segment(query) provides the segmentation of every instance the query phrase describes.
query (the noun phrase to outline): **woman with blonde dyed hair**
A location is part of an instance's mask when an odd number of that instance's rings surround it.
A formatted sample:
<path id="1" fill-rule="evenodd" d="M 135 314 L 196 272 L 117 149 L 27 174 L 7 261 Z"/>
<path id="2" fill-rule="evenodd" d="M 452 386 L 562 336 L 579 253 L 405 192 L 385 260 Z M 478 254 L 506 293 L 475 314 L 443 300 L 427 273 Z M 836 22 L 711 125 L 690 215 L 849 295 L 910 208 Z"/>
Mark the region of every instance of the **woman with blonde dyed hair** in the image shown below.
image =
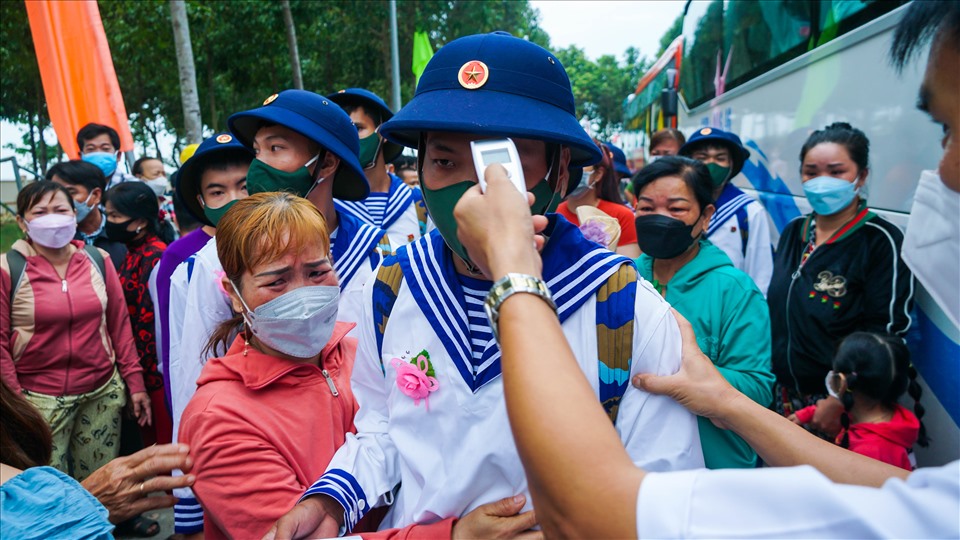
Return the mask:
<path id="1" fill-rule="evenodd" d="M 292 507 L 315 478 L 322 474 L 330 458 L 349 432 L 354 432 L 353 418 L 358 407 L 349 385 L 357 341 L 345 335 L 355 324 L 337 322 L 338 282 L 331 265 L 329 236 L 324 218 L 308 200 L 283 192 L 258 194 L 236 202 L 219 223 L 216 248 L 224 270 L 222 282 L 237 316 L 223 324 L 211 338 L 210 346 L 219 341 L 230 346 L 225 356 L 208 361 L 197 382 L 198 389 L 183 414 L 178 440 L 190 445 L 197 478 L 194 490 L 204 510 L 205 538 L 261 537 L 279 517 Z"/>

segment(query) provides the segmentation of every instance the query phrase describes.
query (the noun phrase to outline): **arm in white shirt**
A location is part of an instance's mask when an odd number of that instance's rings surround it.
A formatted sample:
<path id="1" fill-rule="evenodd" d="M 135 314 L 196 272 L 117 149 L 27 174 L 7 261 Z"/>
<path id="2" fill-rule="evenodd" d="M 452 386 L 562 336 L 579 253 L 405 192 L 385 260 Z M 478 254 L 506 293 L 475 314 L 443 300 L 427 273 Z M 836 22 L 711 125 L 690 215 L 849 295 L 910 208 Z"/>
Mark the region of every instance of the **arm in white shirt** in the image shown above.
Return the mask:
<path id="1" fill-rule="evenodd" d="M 759 202 L 747 206 L 747 215 L 750 229 L 748 236 L 743 270 L 751 276 L 765 298 L 773 272 L 773 247 L 770 226 L 770 216 Z"/>
<path id="2" fill-rule="evenodd" d="M 669 471 L 704 467 L 704 462 L 696 417 L 668 397 L 652 394 L 628 385 L 618 411 L 616 426 L 624 445 L 634 464 L 648 471 Z M 668 304 L 642 279 L 638 279 L 635 306 L 633 348 L 633 358 L 631 366 L 631 377 L 639 373 L 674 374 L 680 367 L 681 339 L 679 328 L 670 312 Z"/>
<path id="3" fill-rule="evenodd" d="M 389 426 L 388 389 L 382 369 L 373 324 L 372 294 L 376 276 L 371 277 L 364 286 L 362 315 L 359 324 L 358 348 L 351 380 L 351 387 L 360 407 L 355 419 L 357 435 L 347 434 L 346 442 L 335 454 L 323 476 L 306 491 L 305 496 L 324 495 L 333 498 L 343 509 L 342 515 L 335 516 L 348 533 L 372 507 L 392 503 L 392 490 L 400 481 L 398 452 L 387 432 Z"/>

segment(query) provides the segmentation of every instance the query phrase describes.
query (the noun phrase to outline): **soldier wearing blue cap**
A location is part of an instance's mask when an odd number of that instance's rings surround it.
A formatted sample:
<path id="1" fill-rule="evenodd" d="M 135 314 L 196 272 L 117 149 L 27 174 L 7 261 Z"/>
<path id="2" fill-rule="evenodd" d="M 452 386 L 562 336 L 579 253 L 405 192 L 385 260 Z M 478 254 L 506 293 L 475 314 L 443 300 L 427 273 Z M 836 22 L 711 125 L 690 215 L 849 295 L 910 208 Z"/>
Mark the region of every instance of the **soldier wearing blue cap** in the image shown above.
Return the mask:
<path id="1" fill-rule="evenodd" d="M 765 297 L 773 271 L 773 249 L 769 215 L 760 203 L 736 187 L 731 181 L 742 169 L 750 154 L 737 135 L 713 127 L 704 127 L 694 133 L 680 149 L 679 155 L 693 158 L 705 164 L 710 171 L 713 182 L 716 211 L 707 229 L 707 238 L 728 255 L 736 268 L 750 275 Z"/>
<path id="2" fill-rule="evenodd" d="M 425 233 L 427 226 L 426 209 L 420 189 L 408 187 L 399 177 L 387 172 L 386 163 L 392 161 L 401 154 L 403 146 L 383 139 L 378 132 L 381 124 L 393 117 L 393 112 L 381 98 L 372 92 L 361 88 L 348 88 L 329 95 L 329 99 L 341 106 L 350 117 L 358 131 L 360 148 L 359 158 L 370 187 L 370 196 L 360 201 L 335 201 L 338 211 L 350 213 L 365 222 L 385 230 L 393 249 L 420 238 Z"/>
<path id="3" fill-rule="evenodd" d="M 493 284 L 477 271 L 457 237 L 454 204 L 478 181 L 469 142 L 479 139 L 511 137 L 516 144 L 528 190 L 537 197 L 531 208 L 540 215 L 553 209 L 567 189 L 568 166 L 590 164 L 600 159 L 600 150 L 578 124 L 569 79 L 558 59 L 545 49 L 502 32 L 458 38 L 440 49 L 423 72 L 414 98 L 379 131 L 388 140 L 417 148 L 424 200 L 438 229 L 387 258 L 365 292 L 352 387 L 361 406 L 355 421 L 359 433 L 338 450 L 325 473 L 306 493 L 306 498 L 276 524 L 277 538 L 333 536 L 338 525 L 349 532 L 373 506 L 392 505 L 380 528 L 432 522 L 463 515 L 483 504 L 520 493 L 529 496 L 524 471 L 511 434 L 504 402 L 498 345 L 483 304 L 490 289 L 534 291 L 556 306 L 567 339 L 634 461 L 661 470 L 703 467 L 696 418 L 669 399 L 648 395 L 627 387 L 631 374 L 642 372 L 674 373 L 679 367 L 680 334 L 667 304 L 637 273 L 630 260 L 584 239 L 577 228 L 556 214 L 548 213 L 547 241 L 542 253 L 544 281 L 530 276 Z M 530 328 L 530 339 L 538 339 L 536 328 Z"/>
<path id="4" fill-rule="evenodd" d="M 177 441 L 181 415 L 196 390 L 196 383 L 206 359 L 215 354 L 204 354 L 210 333 L 223 321 L 232 316 L 229 300 L 222 292 L 219 275 L 222 270 L 217 253 L 214 237 L 219 220 L 236 201 L 247 196 L 246 176 L 254 154 L 228 133 L 218 133 L 203 141 L 178 172 L 177 193 L 189 213 L 204 225 L 175 242 L 165 251 L 156 271 L 156 298 L 159 346 L 158 355 L 164 367 L 166 396 L 172 413 L 173 427 L 173 443 Z M 190 534 L 202 531 L 201 507 L 190 488 L 180 488 L 174 492 L 178 499 L 174 513 L 176 533 Z"/>
<path id="5" fill-rule="evenodd" d="M 608 142 L 603 143 L 609 148 L 613 156 L 615 168 L 618 178 L 622 179 L 625 178 L 630 178 L 632 174 L 627 164 L 626 156 L 623 150 L 617 146 Z"/>
<path id="6" fill-rule="evenodd" d="M 323 214 L 330 229 L 331 255 L 341 291 L 337 321 L 359 322 L 361 290 L 382 258 L 382 250 L 391 251 L 389 242 L 384 231 L 336 208 L 334 198 L 344 201 L 361 201 L 369 195 L 369 185 L 358 157 L 360 147 L 356 128 L 346 113 L 330 99 L 305 90 L 285 90 L 267 98 L 259 108 L 234 114 L 227 120 L 231 131 L 245 146 L 253 149 L 256 155 L 247 176 L 249 194 L 276 191 L 287 191 L 308 199 Z"/>

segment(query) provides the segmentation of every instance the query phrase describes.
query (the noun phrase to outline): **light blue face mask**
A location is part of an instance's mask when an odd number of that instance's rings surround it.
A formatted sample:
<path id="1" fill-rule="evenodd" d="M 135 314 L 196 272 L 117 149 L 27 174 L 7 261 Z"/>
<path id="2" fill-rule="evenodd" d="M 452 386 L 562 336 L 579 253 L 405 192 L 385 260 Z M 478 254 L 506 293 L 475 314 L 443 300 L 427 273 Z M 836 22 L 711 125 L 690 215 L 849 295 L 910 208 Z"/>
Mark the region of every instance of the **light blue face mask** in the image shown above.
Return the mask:
<path id="1" fill-rule="evenodd" d="M 846 180 L 828 176 L 820 176 L 802 183 L 803 190 L 814 211 L 819 215 L 833 215 L 848 207 L 860 190 L 856 185 L 856 180 L 852 182 Z"/>
<path id="2" fill-rule="evenodd" d="M 83 222 L 86 217 L 92 212 L 93 206 L 89 205 L 89 201 L 92 196 L 91 192 L 83 203 L 75 201 L 76 215 L 76 219 L 77 223 Z"/>
<path id="3" fill-rule="evenodd" d="M 108 152 L 91 152 L 82 154 L 82 160 L 98 167 L 104 174 L 108 182 L 111 176 L 113 175 L 117 168 L 117 158 L 116 154 Z"/>
<path id="4" fill-rule="evenodd" d="M 231 283 L 246 311 L 243 314 L 243 318 L 253 334 L 261 343 L 279 352 L 292 357 L 306 359 L 315 357 L 322 351 L 332 336 L 338 314 L 339 286 L 312 286 L 302 287 L 283 294 L 263 304 L 252 310 L 247 306 L 235 284 Z"/>

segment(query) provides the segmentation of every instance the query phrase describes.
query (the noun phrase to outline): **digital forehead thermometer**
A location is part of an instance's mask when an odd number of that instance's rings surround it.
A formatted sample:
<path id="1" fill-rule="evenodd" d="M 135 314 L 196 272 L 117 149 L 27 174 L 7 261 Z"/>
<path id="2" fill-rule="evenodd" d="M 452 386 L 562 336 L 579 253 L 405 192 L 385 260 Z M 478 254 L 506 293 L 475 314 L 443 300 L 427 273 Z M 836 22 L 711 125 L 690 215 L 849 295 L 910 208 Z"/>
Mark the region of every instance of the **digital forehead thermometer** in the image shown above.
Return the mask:
<path id="1" fill-rule="evenodd" d="M 502 139 L 479 140 L 471 142 L 471 148 L 481 191 L 485 193 L 487 187 L 484 175 L 488 166 L 496 163 L 501 165 L 506 169 L 508 177 L 526 201 L 526 194 L 527 190 L 520 160 L 516 147 L 512 140 L 508 138 Z"/>

